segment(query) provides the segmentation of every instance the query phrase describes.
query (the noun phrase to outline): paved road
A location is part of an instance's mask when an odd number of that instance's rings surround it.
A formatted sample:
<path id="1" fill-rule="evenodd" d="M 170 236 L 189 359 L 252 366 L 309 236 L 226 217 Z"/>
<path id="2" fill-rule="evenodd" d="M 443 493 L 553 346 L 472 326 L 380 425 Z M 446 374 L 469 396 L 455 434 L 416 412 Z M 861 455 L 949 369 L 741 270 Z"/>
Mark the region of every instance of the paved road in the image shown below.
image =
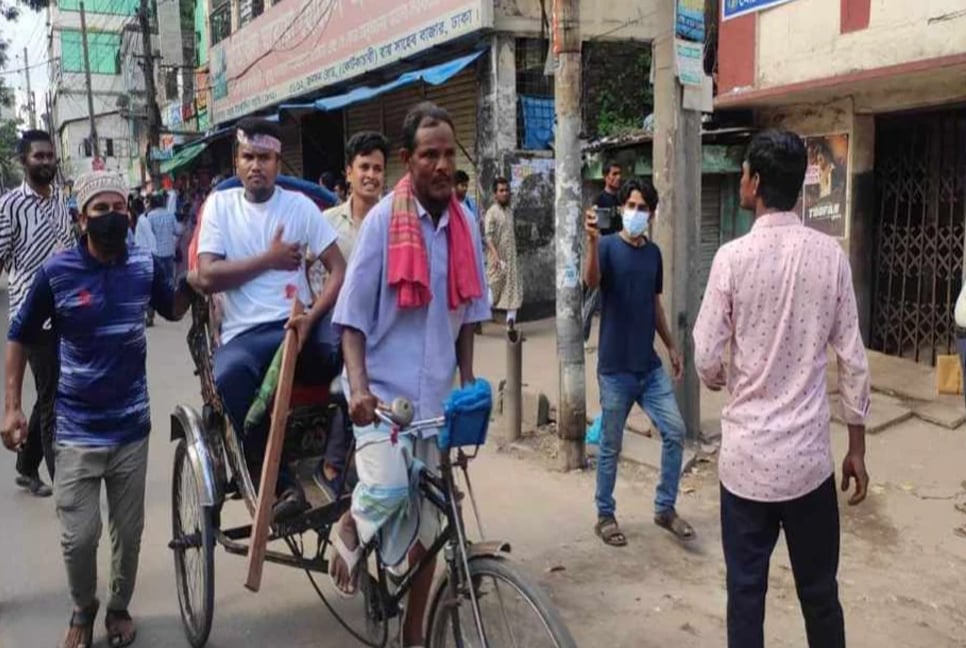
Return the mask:
<path id="1" fill-rule="evenodd" d="M 198 403 L 198 388 L 184 342 L 185 325 L 162 322 L 149 332 L 149 379 L 154 429 L 151 440 L 147 490 L 146 528 L 143 539 L 140 574 L 132 611 L 139 623 L 139 646 L 184 646 L 174 582 L 172 557 L 166 545 L 170 537 L 170 492 L 173 446 L 168 440 L 168 415 L 177 402 Z M 3 449 L 0 455 L 0 609 L 0 648 L 19 648 L 56 645 L 70 609 L 59 543 L 59 528 L 51 499 L 35 499 L 14 487 L 14 457 Z M 268 565 L 261 594 L 252 594 L 243 587 L 245 560 L 216 551 L 216 600 L 214 629 L 209 646 L 309 646 L 325 648 L 352 645 L 348 636 L 330 619 L 302 573 Z M 106 600 L 109 548 L 106 527 L 99 554 L 101 601 Z M 101 617 L 98 621 L 96 645 L 107 646 Z M 1 292 L 4 328 L 6 332 L 6 291 Z M 345 611 L 355 612 L 340 600 L 336 603 Z M 26 400 L 33 403 L 32 385 Z"/>

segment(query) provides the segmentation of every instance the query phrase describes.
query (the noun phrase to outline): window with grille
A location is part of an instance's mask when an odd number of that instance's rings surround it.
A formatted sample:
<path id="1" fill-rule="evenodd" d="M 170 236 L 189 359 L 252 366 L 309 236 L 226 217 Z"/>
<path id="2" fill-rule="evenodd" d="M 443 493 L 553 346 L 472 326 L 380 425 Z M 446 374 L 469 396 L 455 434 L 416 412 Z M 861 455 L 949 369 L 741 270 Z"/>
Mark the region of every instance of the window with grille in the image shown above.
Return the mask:
<path id="1" fill-rule="evenodd" d="M 179 93 L 179 77 L 177 68 L 168 68 L 164 70 L 165 94 L 165 99 L 168 101 L 173 101 L 178 99 Z"/>
<path id="2" fill-rule="evenodd" d="M 554 78 L 545 73 L 550 42 L 546 39 L 521 38 L 516 40 L 516 88 L 518 100 L 518 147 L 525 150 L 546 150 L 552 148 L 554 119 Z"/>
<path id="3" fill-rule="evenodd" d="M 213 45 L 229 37 L 231 33 L 231 5 L 229 1 L 213 5 L 210 17 L 211 43 Z"/>
<path id="4" fill-rule="evenodd" d="M 121 40 L 121 34 L 114 32 L 102 32 L 88 30 L 88 51 L 91 74 L 120 74 L 118 54 L 120 50 Z M 61 64 L 64 72 L 79 73 L 84 73 L 83 38 L 80 30 L 62 30 L 60 34 L 61 40 Z"/>

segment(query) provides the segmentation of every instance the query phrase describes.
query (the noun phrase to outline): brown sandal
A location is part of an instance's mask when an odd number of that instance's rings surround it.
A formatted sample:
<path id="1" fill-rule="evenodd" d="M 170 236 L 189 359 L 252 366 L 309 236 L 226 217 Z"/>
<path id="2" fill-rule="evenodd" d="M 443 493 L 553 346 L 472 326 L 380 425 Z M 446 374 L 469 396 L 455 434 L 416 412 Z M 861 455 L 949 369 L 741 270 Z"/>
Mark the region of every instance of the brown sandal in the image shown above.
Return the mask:
<path id="1" fill-rule="evenodd" d="M 80 610 L 74 610 L 71 615 L 69 622 L 69 629 L 83 629 L 83 639 L 79 642 L 74 644 L 74 648 L 92 648 L 93 644 L 93 632 L 95 620 L 99 609 L 99 602 L 96 598 L 93 603 L 88 608 Z M 66 645 L 66 637 L 58 645 L 62 648 Z"/>
<path id="2" fill-rule="evenodd" d="M 611 517 L 601 517 L 595 527 L 595 532 L 602 540 L 605 544 L 616 547 L 621 547 L 626 546 L 627 542 L 626 536 L 622 533 L 615 518 Z"/>
<path id="3" fill-rule="evenodd" d="M 685 541 L 692 540 L 695 536 L 695 532 L 692 526 L 682 518 L 672 508 L 672 510 L 656 514 L 654 520 L 655 524 L 671 532 L 674 536 L 680 540 Z"/>

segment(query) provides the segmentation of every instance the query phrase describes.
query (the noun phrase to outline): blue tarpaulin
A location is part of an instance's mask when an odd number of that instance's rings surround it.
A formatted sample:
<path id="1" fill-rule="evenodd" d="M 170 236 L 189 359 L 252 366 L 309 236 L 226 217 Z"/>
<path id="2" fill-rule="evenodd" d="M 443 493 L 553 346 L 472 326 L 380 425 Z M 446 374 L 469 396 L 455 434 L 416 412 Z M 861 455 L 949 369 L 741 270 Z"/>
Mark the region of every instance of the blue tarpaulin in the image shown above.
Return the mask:
<path id="1" fill-rule="evenodd" d="M 362 86 L 344 94 L 321 98 L 312 103 L 300 104 L 284 104 L 280 106 L 279 111 L 302 109 L 313 109 L 321 111 L 328 111 L 337 110 L 356 103 L 368 100 L 387 92 L 422 81 L 431 85 L 441 85 L 459 73 L 483 54 L 482 50 L 438 65 L 404 73 L 395 80 L 377 87 Z"/>
<path id="2" fill-rule="evenodd" d="M 543 150 L 550 149 L 554 136 L 554 99 L 545 97 L 520 96 L 523 120 L 523 148 L 527 150 Z"/>

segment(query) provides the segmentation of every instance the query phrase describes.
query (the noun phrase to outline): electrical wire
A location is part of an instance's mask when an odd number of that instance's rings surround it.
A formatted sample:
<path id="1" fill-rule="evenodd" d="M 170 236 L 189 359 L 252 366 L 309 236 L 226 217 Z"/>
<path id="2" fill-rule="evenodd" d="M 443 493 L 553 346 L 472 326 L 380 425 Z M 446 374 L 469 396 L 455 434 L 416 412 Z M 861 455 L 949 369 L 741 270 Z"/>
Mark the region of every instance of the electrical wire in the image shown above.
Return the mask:
<path id="1" fill-rule="evenodd" d="M 56 56 L 55 58 L 42 61 L 32 64 L 28 66 L 14 69 L 0 70 L 0 76 L 14 74 L 23 74 L 25 71 L 30 70 L 47 65 L 53 61 L 60 60 Z"/>
<path id="2" fill-rule="evenodd" d="M 276 49 L 277 46 L 288 32 L 314 3 L 314 0 L 307 0 L 302 8 L 282 33 L 269 48 L 253 60 L 237 74 L 227 79 L 228 83 L 239 80 L 243 77 L 261 61 L 271 54 L 278 52 L 287 52 L 299 48 L 314 32 L 324 20 L 323 34 L 327 27 L 337 0 L 331 0 L 320 15 L 319 19 L 305 34 L 298 42 L 289 47 Z"/>

